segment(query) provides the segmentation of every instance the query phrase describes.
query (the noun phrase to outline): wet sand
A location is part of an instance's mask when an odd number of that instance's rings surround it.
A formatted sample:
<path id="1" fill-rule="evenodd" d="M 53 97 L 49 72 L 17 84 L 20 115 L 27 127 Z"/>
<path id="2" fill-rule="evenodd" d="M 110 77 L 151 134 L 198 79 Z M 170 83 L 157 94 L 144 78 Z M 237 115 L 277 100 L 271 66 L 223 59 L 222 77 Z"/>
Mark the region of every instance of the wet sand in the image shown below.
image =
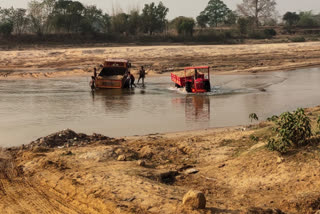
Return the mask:
<path id="1" fill-rule="evenodd" d="M 147 69 L 148 75 L 163 74 L 168 75 L 167 72 L 179 70 L 186 66 L 197 65 L 211 65 L 213 74 L 220 74 L 257 72 L 291 70 L 297 68 L 317 66 L 320 65 L 320 42 L 308 42 L 306 43 L 255 44 L 233 45 L 188 46 L 146 46 L 114 47 L 72 48 L 63 49 L 59 48 L 28 49 L 16 51 L 1 51 L 0 60 L 0 78 L 44 78 L 74 76 L 88 76 L 92 75 L 92 68 L 100 64 L 107 58 L 122 58 L 129 59 L 133 62 L 134 70 L 136 72 L 140 65 L 144 65 Z"/>

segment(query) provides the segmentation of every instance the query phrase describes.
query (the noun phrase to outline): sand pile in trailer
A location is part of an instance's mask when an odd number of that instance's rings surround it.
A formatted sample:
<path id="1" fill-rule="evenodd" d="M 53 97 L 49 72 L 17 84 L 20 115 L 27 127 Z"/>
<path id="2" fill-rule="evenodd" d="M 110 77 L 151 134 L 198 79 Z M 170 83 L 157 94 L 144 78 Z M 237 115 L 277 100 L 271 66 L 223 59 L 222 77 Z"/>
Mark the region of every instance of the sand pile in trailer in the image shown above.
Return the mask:
<path id="1" fill-rule="evenodd" d="M 172 73 L 179 77 L 184 77 L 185 75 L 185 71 L 184 70 L 182 71 L 174 72 Z M 190 77 L 188 76 L 194 76 L 195 74 L 195 70 L 193 69 L 191 70 L 187 70 L 186 72 L 186 76 Z M 203 73 L 198 70 L 198 72 L 197 70 L 198 74 L 202 75 Z"/>
<path id="2" fill-rule="evenodd" d="M 111 76 L 103 76 L 105 77 L 99 76 L 98 79 L 102 79 L 115 80 L 122 80 L 123 76 L 121 75 L 115 75 Z"/>

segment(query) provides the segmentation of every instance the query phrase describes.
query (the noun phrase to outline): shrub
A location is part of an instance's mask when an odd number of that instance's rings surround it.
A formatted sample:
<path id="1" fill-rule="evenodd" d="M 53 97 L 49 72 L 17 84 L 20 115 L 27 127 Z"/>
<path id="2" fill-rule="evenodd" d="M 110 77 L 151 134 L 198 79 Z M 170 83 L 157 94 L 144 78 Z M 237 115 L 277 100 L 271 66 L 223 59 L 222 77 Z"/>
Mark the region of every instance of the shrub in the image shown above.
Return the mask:
<path id="1" fill-rule="evenodd" d="M 224 43 L 228 42 L 228 41 L 237 37 L 234 31 L 221 31 L 209 30 L 207 31 L 198 33 L 198 34 L 193 37 L 193 41 L 200 42 L 209 42 Z"/>
<path id="2" fill-rule="evenodd" d="M 250 135 L 249 137 L 251 141 L 258 142 L 259 141 L 259 137 L 258 137 L 254 135 Z"/>
<path id="3" fill-rule="evenodd" d="M 0 34 L 7 36 L 11 35 L 11 34 L 13 31 L 13 27 L 14 27 L 12 22 L 3 22 L 5 23 L 0 23 Z"/>
<path id="4" fill-rule="evenodd" d="M 173 25 L 176 30 L 177 31 L 179 35 L 188 35 L 192 36 L 194 31 L 195 23 L 195 22 L 193 18 L 183 17 L 182 16 L 175 18 L 172 22 L 171 20 L 171 25 Z"/>
<path id="5" fill-rule="evenodd" d="M 256 113 L 252 113 L 249 115 L 249 119 L 251 119 L 251 122 L 254 120 L 258 121 L 259 119 Z"/>
<path id="6" fill-rule="evenodd" d="M 277 121 L 279 117 L 275 115 L 271 116 L 273 117 L 267 118 L 267 121 L 272 122 L 276 122 Z"/>
<path id="7" fill-rule="evenodd" d="M 288 112 L 281 114 L 279 118 L 275 122 L 276 126 L 274 129 L 275 133 L 277 134 L 275 138 L 270 139 L 268 143 L 268 149 L 273 150 L 283 153 L 287 152 L 291 147 L 299 147 L 307 144 L 308 138 L 312 136 L 310 119 L 306 116 L 303 109 L 300 108 L 292 113 Z"/>
<path id="8" fill-rule="evenodd" d="M 258 30 L 251 31 L 249 34 L 249 37 L 253 39 L 271 39 L 272 37 L 277 35 L 277 33 L 274 29 L 270 28 L 272 29 Z"/>
<path id="9" fill-rule="evenodd" d="M 304 37 L 300 36 L 301 37 L 295 37 L 289 39 L 293 42 L 305 42 L 306 40 Z"/>
<path id="10" fill-rule="evenodd" d="M 316 18 L 312 12 L 313 11 L 305 11 L 307 12 L 302 12 L 299 14 L 300 18 L 299 23 L 298 21 L 298 26 L 303 27 L 315 27 L 319 26 L 319 24 Z"/>
<path id="11" fill-rule="evenodd" d="M 265 29 L 264 32 L 265 35 L 270 37 L 270 38 L 277 35 L 277 32 L 272 28 L 268 29 Z"/>
<path id="12" fill-rule="evenodd" d="M 268 38 L 264 33 L 263 31 L 259 31 L 255 30 L 257 31 L 253 31 L 249 33 L 248 37 L 254 39 L 264 39 Z"/>
<path id="13" fill-rule="evenodd" d="M 255 29 L 254 25 L 255 21 L 254 20 L 252 17 L 246 18 L 241 18 L 243 17 L 239 18 L 237 23 L 239 31 L 241 35 L 244 35 L 249 34 L 247 33 Z"/>

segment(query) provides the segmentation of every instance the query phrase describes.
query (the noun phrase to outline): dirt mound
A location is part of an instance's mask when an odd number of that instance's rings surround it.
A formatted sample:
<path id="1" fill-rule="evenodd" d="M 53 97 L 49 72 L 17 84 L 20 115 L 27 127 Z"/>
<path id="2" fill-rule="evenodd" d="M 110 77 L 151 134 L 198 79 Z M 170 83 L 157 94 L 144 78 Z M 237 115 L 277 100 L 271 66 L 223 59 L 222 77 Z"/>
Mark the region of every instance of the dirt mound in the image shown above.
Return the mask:
<path id="1" fill-rule="evenodd" d="M 120 141 L 117 139 L 112 138 L 99 134 L 88 135 L 81 133 L 77 133 L 72 130 L 68 129 L 61 131 L 52 134 L 45 137 L 40 138 L 26 146 L 23 148 L 30 149 L 37 147 L 48 148 L 53 148 L 62 147 L 62 148 L 74 146 L 83 146 L 94 143 L 99 143 L 108 145 L 112 144 L 116 144 Z"/>

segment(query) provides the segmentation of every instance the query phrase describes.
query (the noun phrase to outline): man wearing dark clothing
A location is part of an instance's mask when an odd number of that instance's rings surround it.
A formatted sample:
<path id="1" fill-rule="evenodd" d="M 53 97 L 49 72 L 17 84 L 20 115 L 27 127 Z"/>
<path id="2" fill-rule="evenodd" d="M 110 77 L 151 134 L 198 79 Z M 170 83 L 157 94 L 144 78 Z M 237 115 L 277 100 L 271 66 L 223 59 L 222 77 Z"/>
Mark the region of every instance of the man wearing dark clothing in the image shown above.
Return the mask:
<path id="1" fill-rule="evenodd" d="M 94 79 L 98 78 L 97 77 L 97 70 L 98 69 L 94 68 Z"/>
<path id="2" fill-rule="evenodd" d="M 141 66 L 141 68 L 139 72 L 139 75 L 138 84 L 141 78 L 142 80 L 142 84 L 144 87 L 144 82 L 145 74 L 146 74 L 143 66 Z"/>
<path id="3" fill-rule="evenodd" d="M 92 78 L 90 82 L 90 86 L 92 90 L 92 92 L 95 88 L 95 78 L 93 75 Z"/>
<path id="4" fill-rule="evenodd" d="M 135 82 L 134 84 L 135 80 L 135 78 L 130 72 L 128 73 L 130 80 L 130 87 L 133 88 L 133 86 L 136 87 Z"/>

